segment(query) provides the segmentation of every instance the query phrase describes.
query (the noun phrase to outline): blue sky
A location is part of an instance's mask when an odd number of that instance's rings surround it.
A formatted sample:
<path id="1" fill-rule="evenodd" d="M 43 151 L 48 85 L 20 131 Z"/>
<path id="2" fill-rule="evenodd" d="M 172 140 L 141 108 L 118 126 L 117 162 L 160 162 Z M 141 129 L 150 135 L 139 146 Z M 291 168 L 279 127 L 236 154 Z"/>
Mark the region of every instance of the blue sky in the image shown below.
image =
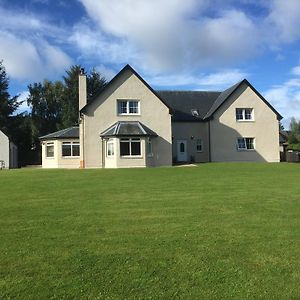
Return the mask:
<path id="1" fill-rule="evenodd" d="M 21 94 L 20 99 L 25 99 L 27 94 L 27 85 L 45 79 L 60 79 L 66 70 L 73 64 L 80 64 L 88 70 L 94 67 L 110 80 L 126 63 L 130 63 L 154 89 L 205 90 L 222 90 L 246 77 L 284 117 L 284 123 L 286 128 L 292 115 L 300 120 L 300 0 L 294 0 L 169 0 L 14 0 L 0 0 L 0 17 L 1 21 L 0 34 L 0 57 L 3 61 L 10 79 L 10 95 Z"/>

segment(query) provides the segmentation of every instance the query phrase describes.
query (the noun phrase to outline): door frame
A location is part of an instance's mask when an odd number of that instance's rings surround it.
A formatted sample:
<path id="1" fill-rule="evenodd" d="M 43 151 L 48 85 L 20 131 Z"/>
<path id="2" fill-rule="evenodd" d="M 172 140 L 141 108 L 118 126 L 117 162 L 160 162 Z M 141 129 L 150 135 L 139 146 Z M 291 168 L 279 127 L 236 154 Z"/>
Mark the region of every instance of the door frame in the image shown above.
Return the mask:
<path id="1" fill-rule="evenodd" d="M 187 144 L 187 140 L 177 140 L 176 146 L 177 152 L 176 150 L 177 156 L 177 161 L 180 162 L 186 162 L 188 161 Z M 182 152 L 180 150 L 180 146 L 182 142 L 184 145 L 184 150 L 186 151 Z"/>

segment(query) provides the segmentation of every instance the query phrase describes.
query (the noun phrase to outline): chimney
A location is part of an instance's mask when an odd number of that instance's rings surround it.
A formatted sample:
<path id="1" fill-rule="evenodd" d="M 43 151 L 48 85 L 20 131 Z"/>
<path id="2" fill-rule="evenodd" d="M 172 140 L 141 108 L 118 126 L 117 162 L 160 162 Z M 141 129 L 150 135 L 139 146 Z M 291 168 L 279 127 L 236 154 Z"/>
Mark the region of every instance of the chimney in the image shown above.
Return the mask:
<path id="1" fill-rule="evenodd" d="M 87 91 L 86 76 L 83 68 L 81 68 L 79 76 L 79 112 L 87 103 Z"/>

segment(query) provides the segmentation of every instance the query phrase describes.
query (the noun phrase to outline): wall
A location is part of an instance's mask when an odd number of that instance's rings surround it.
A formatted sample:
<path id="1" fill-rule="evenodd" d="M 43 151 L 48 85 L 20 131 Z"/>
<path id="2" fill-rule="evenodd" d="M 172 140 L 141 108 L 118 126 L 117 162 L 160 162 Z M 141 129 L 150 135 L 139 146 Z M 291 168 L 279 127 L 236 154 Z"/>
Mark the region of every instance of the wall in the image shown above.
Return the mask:
<path id="1" fill-rule="evenodd" d="M 5 168 L 9 168 L 9 140 L 7 136 L 1 131 L 0 132 L 0 160 L 3 160 L 5 164 Z"/>
<path id="2" fill-rule="evenodd" d="M 197 162 L 209 162 L 209 150 L 208 127 L 208 123 L 200 122 L 172 122 L 172 136 L 173 144 L 172 148 L 173 158 L 177 157 L 177 140 L 186 140 L 187 142 L 188 161 L 190 161 L 192 155 L 196 163 Z M 197 152 L 196 145 L 197 139 L 202 139 L 202 152 Z"/>
<path id="3" fill-rule="evenodd" d="M 218 110 L 214 115 L 214 119 L 210 122 L 211 140 L 211 157 L 212 161 L 256 161 L 279 162 L 279 128 L 277 116 L 258 96 L 249 86 L 243 83 Z M 237 151 L 236 141 L 238 137 L 255 137 L 255 150 L 247 151 Z M 236 122 L 235 108 L 254 108 L 254 121 Z"/>
<path id="4" fill-rule="evenodd" d="M 62 143 L 65 142 L 79 142 L 79 140 L 73 139 L 75 140 L 66 139 L 64 140 L 53 140 L 43 141 L 42 144 L 42 167 L 45 168 L 79 168 L 80 164 L 80 157 L 62 157 Z M 54 157 L 52 158 L 47 158 L 46 155 L 46 143 L 48 142 L 53 142 L 54 144 Z"/>
<path id="5" fill-rule="evenodd" d="M 102 143 L 99 134 L 118 121 L 139 121 L 148 127 L 159 135 L 155 140 L 155 154 L 153 158 L 153 166 L 172 165 L 171 134 L 171 117 L 169 113 L 169 109 L 140 81 L 138 77 L 128 70 L 127 70 L 94 101 L 91 105 L 87 107 L 87 111 L 84 116 L 84 158 L 86 167 L 102 167 Z M 117 113 L 117 99 L 124 99 L 128 100 L 132 99 L 140 101 L 140 115 L 119 116 Z M 142 160 L 118 158 L 116 167 L 122 167 L 145 166 L 145 159 Z"/>

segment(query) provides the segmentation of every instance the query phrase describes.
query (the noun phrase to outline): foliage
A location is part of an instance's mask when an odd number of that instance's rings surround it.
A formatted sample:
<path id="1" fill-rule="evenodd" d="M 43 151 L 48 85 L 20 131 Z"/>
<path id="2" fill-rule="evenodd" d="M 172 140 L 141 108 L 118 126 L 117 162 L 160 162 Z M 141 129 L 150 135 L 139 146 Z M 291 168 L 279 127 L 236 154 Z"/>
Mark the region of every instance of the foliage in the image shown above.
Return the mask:
<path id="1" fill-rule="evenodd" d="M 295 144 L 300 143 L 300 120 L 298 123 L 297 120 L 295 118 L 291 118 L 290 127 L 290 131 L 288 140 L 289 144 Z"/>
<path id="2" fill-rule="evenodd" d="M 300 262 L 299 257 L 300 242 L 299 227 L 299 215 L 300 173 L 298 164 L 210 163 L 191 168 L 169 168 L 102 170 L 19 170 L 0 173 L 1 190 L 0 199 L 0 299 L 8 299 L 261 299 L 299 299 Z"/>
<path id="3" fill-rule="evenodd" d="M 9 93 L 8 91 L 9 83 L 9 79 L 6 73 L 6 71 L 2 61 L 0 61 L 0 130 L 4 130 L 6 134 L 8 134 L 11 138 L 11 128 L 12 128 L 10 120 L 11 120 L 10 116 L 15 112 L 19 105 L 17 96 L 15 96 L 11 98 Z"/>
<path id="4" fill-rule="evenodd" d="M 293 143 L 295 144 L 291 144 L 287 147 L 287 151 L 288 150 L 300 151 L 300 143 Z"/>
<path id="5" fill-rule="evenodd" d="M 78 75 L 81 69 L 81 65 L 73 65 L 67 71 L 62 81 L 58 81 L 52 82 L 46 79 L 42 82 L 30 84 L 28 87 L 29 95 L 27 102 L 32 109 L 30 114 L 31 118 L 31 133 L 29 137 L 26 137 L 31 140 L 32 147 L 31 151 L 35 151 L 37 156 L 34 160 L 39 162 L 41 162 L 41 158 L 39 137 L 58 130 L 73 126 L 78 124 L 78 104 Z M 94 70 L 89 74 L 87 74 L 87 94 L 91 97 L 93 97 L 102 90 L 106 83 L 106 80 L 99 73 Z"/>

